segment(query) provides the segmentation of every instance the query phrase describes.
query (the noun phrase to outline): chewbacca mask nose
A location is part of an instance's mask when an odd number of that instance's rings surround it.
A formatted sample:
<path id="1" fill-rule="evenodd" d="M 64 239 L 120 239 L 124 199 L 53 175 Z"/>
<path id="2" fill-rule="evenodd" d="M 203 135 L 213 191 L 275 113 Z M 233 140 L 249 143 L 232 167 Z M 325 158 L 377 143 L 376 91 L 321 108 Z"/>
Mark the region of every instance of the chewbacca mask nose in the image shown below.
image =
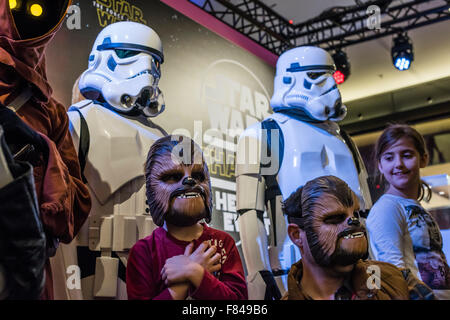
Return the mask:
<path id="1" fill-rule="evenodd" d="M 189 176 L 185 178 L 184 178 L 182 182 L 183 185 L 186 185 L 191 186 L 191 187 L 196 185 L 196 181 L 191 177 Z"/>
<path id="2" fill-rule="evenodd" d="M 351 225 L 358 226 L 360 225 L 360 223 L 359 219 L 355 217 L 352 217 L 347 220 L 348 225 L 353 226 Z"/>

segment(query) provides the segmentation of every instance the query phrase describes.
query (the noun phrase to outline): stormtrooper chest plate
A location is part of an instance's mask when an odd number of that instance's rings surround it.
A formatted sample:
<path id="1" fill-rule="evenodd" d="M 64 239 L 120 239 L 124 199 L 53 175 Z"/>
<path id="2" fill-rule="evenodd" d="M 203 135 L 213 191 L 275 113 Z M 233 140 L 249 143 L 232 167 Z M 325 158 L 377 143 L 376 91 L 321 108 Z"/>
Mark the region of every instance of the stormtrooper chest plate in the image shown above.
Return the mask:
<path id="1" fill-rule="evenodd" d="M 79 109 L 87 122 L 89 130 L 90 144 L 84 172 L 92 199 L 92 207 L 88 221 L 81 230 L 78 239 L 80 245 L 89 245 L 91 250 L 111 249 L 115 251 L 122 251 L 128 249 L 139 239 L 150 234 L 154 226 L 150 216 L 146 214 L 144 166 L 149 148 L 159 136 L 137 122 L 123 117 L 101 106 L 92 103 Z M 70 111 L 69 115 L 72 124 L 71 133 L 75 143 L 80 133 L 80 126 L 77 122 L 77 112 Z"/>
<path id="2" fill-rule="evenodd" d="M 271 116 L 277 121 L 281 128 L 284 136 L 284 145 L 283 160 L 277 178 L 284 200 L 299 187 L 304 185 L 308 181 L 320 176 L 327 175 L 333 175 L 338 177 L 345 181 L 358 196 L 362 200 L 358 174 L 351 151 L 344 140 L 340 135 L 338 125 L 333 122 L 328 122 L 321 124 L 312 124 L 296 120 L 280 114 L 275 114 Z"/>

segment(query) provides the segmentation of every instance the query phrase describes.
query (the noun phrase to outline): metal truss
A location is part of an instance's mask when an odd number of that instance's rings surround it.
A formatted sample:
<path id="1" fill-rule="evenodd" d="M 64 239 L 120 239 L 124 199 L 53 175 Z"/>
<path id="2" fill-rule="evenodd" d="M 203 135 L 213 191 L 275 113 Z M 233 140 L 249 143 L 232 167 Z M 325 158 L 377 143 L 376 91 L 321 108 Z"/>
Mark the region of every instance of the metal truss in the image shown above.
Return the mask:
<path id="1" fill-rule="evenodd" d="M 325 11 L 319 16 L 298 24 L 292 24 L 263 3 L 257 0 L 187 0 L 261 45 L 272 52 L 278 55 L 290 48 L 302 45 L 312 45 L 319 46 L 327 50 L 340 48 L 390 35 L 450 19 L 450 0 L 408 0 L 400 2 L 389 0 L 373 0 L 367 1 L 355 0 L 356 5 L 344 7 L 334 7 Z M 371 6 L 375 6 L 376 11 L 367 9 Z"/>

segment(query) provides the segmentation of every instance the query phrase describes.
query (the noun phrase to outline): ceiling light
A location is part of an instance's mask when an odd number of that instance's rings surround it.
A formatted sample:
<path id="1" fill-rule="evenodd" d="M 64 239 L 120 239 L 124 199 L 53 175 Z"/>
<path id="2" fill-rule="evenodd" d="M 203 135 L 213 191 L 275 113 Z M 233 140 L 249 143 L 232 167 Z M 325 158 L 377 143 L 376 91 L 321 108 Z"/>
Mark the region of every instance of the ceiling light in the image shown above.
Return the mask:
<path id="1" fill-rule="evenodd" d="M 333 75 L 335 80 L 337 84 L 340 84 L 347 80 L 351 73 L 350 70 L 350 64 L 347 57 L 346 53 L 339 49 L 332 55 L 332 57 L 336 66 L 336 71 Z"/>
<path id="2" fill-rule="evenodd" d="M 393 40 L 393 45 L 391 51 L 392 59 L 394 67 L 401 71 L 409 69 L 413 60 L 414 60 L 413 47 L 409 37 L 405 34 L 398 34 Z"/>

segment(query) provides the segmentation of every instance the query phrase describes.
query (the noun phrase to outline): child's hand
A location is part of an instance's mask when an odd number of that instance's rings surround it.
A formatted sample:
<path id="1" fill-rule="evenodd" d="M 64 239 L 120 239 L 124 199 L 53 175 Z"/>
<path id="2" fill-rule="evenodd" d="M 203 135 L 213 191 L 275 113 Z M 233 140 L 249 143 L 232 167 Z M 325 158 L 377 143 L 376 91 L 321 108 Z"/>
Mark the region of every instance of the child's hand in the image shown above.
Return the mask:
<path id="1" fill-rule="evenodd" d="M 194 262 L 199 264 L 209 272 L 211 273 L 219 271 L 221 268 L 220 259 L 221 255 L 218 253 L 216 253 L 217 248 L 214 246 L 208 247 L 207 242 L 202 242 L 196 250 L 192 254 L 193 243 L 191 243 L 186 247 L 185 251 L 185 255 L 188 255 L 190 259 Z"/>
<path id="2" fill-rule="evenodd" d="M 186 248 L 184 254 L 172 257 L 166 260 L 165 264 L 161 271 L 162 280 L 164 281 L 167 286 L 188 281 L 196 287 L 198 287 L 203 279 L 204 269 L 211 273 L 219 271 L 221 269 L 221 265 L 219 262 L 220 258 L 220 254 L 216 253 L 216 247 L 212 247 L 208 249 L 208 245 L 204 241 L 192 254 L 193 243 L 190 243 Z"/>
<path id="3" fill-rule="evenodd" d="M 185 249 L 185 251 L 183 255 L 174 256 L 166 260 L 165 264 L 161 271 L 162 280 L 169 286 L 176 283 L 179 283 L 188 281 L 192 283 L 197 286 L 199 285 L 203 276 L 204 270 L 204 266 L 198 262 L 207 262 L 203 260 L 202 261 L 201 257 L 193 256 L 197 259 L 191 259 L 191 254 L 193 243 L 190 243 Z M 203 251 L 204 249 L 195 251 Z"/>
<path id="4" fill-rule="evenodd" d="M 162 280 L 169 286 L 175 283 L 190 281 L 191 275 L 196 272 L 203 271 L 203 267 L 189 259 L 189 257 L 185 255 L 179 255 L 170 258 L 166 260 L 165 264 L 161 271 Z"/>

